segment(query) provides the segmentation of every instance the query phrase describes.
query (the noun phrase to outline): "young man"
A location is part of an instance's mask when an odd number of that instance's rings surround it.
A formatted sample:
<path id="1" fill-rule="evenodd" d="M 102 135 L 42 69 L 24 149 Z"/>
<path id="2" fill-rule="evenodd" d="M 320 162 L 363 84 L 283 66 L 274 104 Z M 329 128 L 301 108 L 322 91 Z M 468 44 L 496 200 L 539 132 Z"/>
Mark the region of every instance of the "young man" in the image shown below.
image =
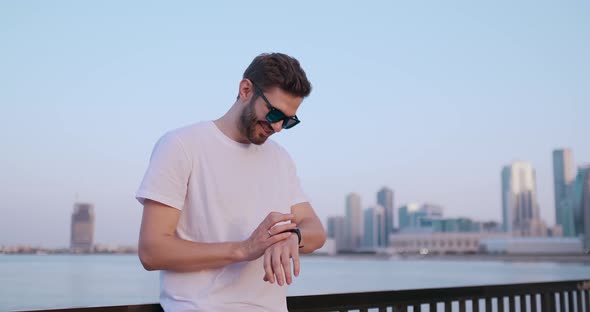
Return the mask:
<path id="1" fill-rule="evenodd" d="M 297 60 L 284 54 L 275 53 L 258 55 L 246 70 L 239 84 L 237 100 L 225 115 L 214 121 L 202 122 L 169 132 L 160 139 L 154 148 L 146 174 L 136 194 L 137 199 L 144 205 L 139 244 L 139 257 L 146 270 L 161 270 L 161 304 L 166 311 L 286 311 L 286 284 L 290 284 L 300 271 L 299 253 L 310 253 L 322 246 L 327 238 L 322 225 L 303 192 L 292 160 L 286 150 L 268 137 L 284 129 L 289 129 L 299 123 L 296 113 L 304 97 L 309 95 L 311 86 Z"/>

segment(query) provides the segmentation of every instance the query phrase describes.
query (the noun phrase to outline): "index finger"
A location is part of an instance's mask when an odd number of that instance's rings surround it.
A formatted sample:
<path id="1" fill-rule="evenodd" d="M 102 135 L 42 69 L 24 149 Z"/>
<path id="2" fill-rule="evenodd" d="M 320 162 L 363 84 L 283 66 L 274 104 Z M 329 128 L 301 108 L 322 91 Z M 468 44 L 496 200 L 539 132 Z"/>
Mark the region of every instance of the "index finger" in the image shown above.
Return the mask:
<path id="1" fill-rule="evenodd" d="M 293 214 L 285 214 L 277 212 L 271 212 L 265 219 L 263 222 L 265 225 L 267 230 L 274 226 L 276 223 L 280 222 L 289 221 L 293 219 Z"/>

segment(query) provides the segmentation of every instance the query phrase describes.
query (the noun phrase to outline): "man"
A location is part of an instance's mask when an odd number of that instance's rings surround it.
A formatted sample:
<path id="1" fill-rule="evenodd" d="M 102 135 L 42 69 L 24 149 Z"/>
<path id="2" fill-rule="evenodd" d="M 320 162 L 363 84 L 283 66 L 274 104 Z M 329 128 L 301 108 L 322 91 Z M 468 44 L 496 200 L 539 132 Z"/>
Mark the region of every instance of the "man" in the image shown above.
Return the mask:
<path id="1" fill-rule="evenodd" d="M 284 129 L 291 128 L 299 123 L 296 113 L 304 97 L 309 95 L 311 86 L 297 60 L 284 54 L 259 54 L 247 68 L 239 85 L 237 100 L 225 115 L 214 121 L 202 122 L 169 132 L 160 139 L 153 150 L 149 166 L 135 197 L 144 205 L 139 244 L 139 257 L 146 270 L 161 270 L 161 304 L 166 311 L 286 311 L 286 288 L 300 272 L 299 253 L 310 253 L 322 246 L 327 238 L 322 225 L 303 192 L 292 160 L 286 150 L 268 137 Z"/>

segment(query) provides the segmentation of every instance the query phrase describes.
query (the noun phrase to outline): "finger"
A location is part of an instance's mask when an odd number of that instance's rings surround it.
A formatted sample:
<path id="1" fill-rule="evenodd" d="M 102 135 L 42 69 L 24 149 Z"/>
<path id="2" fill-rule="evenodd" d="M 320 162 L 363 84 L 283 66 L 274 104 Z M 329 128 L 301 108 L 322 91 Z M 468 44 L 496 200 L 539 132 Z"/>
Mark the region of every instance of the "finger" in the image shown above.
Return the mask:
<path id="1" fill-rule="evenodd" d="M 297 247 L 294 247 L 297 249 L 294 251 L 292 251 L 291 255 L 293 263 L 293 272 L 295 277 L 298 277 L 300 272 L 300 266 L 299 251 Z"/>
<path id="2" fill-rule="evenodd" d="M 296 225 L 295 223 L 290 223 L 288 224 L 284 224 L 275 226 L 268 230 L 268 231 L 271 236 L 276 234 L 281 233 L 288 230 L 293 229 L 297 226 Z"/>
<path id="3" fill-rule="evenodd" d="M 274 225 L 279 222 L 289 221 L 293 219 L 293 215 L 291 214 L 285 214 L 277 212 L 271 212 L 263 221 L 267 230 L 271 228 Z"/>
<path id="4" fill-rule="evenodd" d="M 264 260 L 263 265 L 265 273 L 264 280 L 264 281 L 268 281 L 272 284 L 274 284 L 274 280 L 273 273 L 271 265 L 271 254 L 272 253 L 267 250 L 264 254 Z"/>
<path id="5" fill-rule="evenodd" d="M 290 238 L 293 233 L 287 232 L 285 233 L 281 233 L 271 236 L 265 241 L 267 245 L 266 244 L 266 248 L 280 241 L 286 240 L 286 239 Z"/>
<path id="6" fill-rule="evenodd" d="M 283 286 L 284 282 L 284 273 L 282 272 L 282 268 L 280 255 L 280 251 L 277 247 L 272 254 L 272 262 L 271 260 L 273 273 L 276 278 L 277 283 L 281 286 Z"/>
<path id="7" fill-rule="evenodd" d="M 290 260 L 291 258 L 289 249 L 287 249 L 282 251 L 281 258 L 282 267 L 285 277 L 286 282 L 289 286 L 292 282 L 291 265 Z"/>

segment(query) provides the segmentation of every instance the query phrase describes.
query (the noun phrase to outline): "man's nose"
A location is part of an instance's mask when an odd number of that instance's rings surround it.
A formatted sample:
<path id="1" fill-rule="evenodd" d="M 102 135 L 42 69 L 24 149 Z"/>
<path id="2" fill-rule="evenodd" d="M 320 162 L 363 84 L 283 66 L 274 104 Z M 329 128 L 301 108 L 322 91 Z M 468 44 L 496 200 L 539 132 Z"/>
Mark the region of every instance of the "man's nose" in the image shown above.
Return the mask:
<path id="1" fill-rule="evenodd" d="M 274 123 L 271 124 L 272 127 L 275 132 L 276 133 L 280 132 L 282 130 L 282 126 L 284 121 L 282 119 L 281 121 Z"/>

